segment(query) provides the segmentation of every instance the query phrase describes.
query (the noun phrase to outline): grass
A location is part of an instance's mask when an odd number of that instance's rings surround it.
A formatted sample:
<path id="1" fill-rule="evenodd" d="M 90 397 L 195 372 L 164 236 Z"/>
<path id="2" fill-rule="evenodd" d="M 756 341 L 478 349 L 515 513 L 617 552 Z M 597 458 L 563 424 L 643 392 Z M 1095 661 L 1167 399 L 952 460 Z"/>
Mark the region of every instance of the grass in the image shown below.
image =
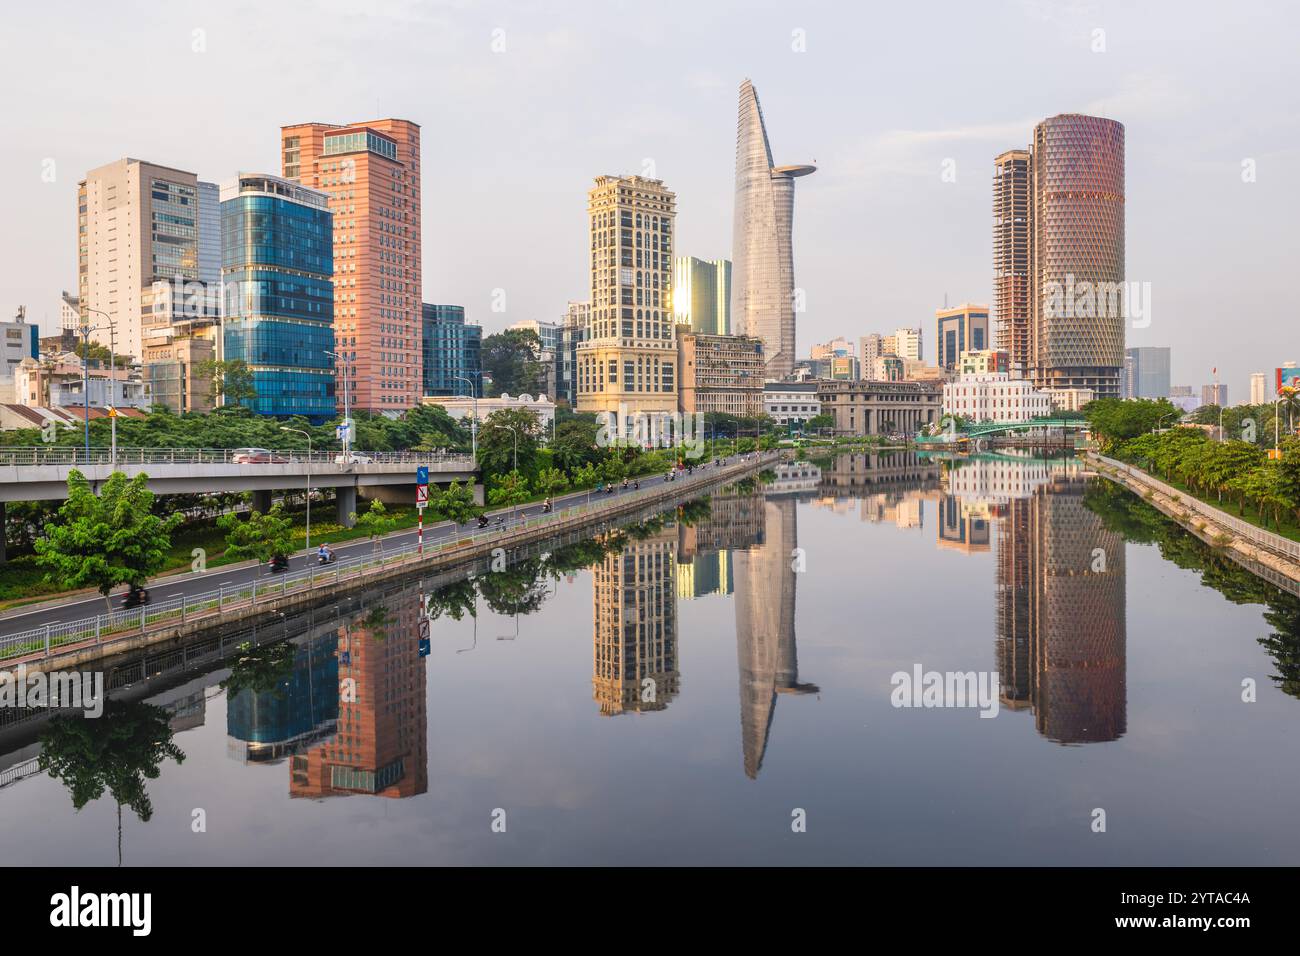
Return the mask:
<path id="1" fill-rule="evenodd" d="M 1280 524 L 1274 521 L 1272 515 L 1262 516 L 1249 502 L 1243 505 L 1231 500 L 1218 501 L 1216 496 L 1205 496 L 1188 487 L 1176 478 L 1170 478 L 1151 472 L 1152 477 L 1178 489 L 1190 498 L 1216 508 L 1227 514 L 1267 531 L 1295 541 L 1300 541 L 1300 525 L 1295 521 L 1295 516 L 1284 511 Z M 1179 496 L 1173 496 L 1173 501 L 1180 501 Z"/>

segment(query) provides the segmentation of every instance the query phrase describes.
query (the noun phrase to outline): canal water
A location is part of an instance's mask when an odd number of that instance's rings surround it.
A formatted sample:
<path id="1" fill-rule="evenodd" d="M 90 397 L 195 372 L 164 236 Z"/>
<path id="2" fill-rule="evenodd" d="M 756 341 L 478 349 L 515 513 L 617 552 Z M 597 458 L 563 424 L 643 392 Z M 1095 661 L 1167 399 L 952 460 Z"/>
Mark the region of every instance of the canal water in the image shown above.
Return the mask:
<path id="1" fill-rule="evenodd" d="M 1082 472 L 1076 462 L 1011 453 L 951 461 L 902 452 L 792 463 L 643 524 L 437 587 L 416 582 L 252 636 L 227 635 L 178 659 L 142 661 L 100 718 L 16 719 L 0 728 L 0 840 L 6 863 L 115 865 L 122 864 L 890 864 L 1297 864 L 1300 854 L 1294 811 L 1300 779 L 1300 600 L 1265 583 L 1172 524 L 1132 494 Z"/>

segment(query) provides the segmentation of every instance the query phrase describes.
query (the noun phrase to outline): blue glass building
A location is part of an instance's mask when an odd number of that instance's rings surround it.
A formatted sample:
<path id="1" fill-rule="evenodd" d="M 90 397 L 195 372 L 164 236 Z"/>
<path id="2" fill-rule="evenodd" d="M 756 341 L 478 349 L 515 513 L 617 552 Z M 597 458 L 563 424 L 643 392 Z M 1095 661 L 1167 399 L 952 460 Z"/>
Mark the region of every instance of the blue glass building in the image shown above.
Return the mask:
<path id="1" fill-rule="evenodd" d="M 334 349 L 333 318 L 333 230 L 327 195 L 281 178 L 262 174 L 242 174 L 221 187 L 222 273 L 225 286 L 221 358 L 226 361 L 242 360 L 251 368 L 256 397 L 243 403 L 258 414 L 278 416 L 302 415 L 318 425 L 335 417 L 334 362 L 327 353 Z"/>
<path id="2" fill-rule="evenodd" d="M 467 378 L 481 397 L 481 326 L 466 324 L 463 306 L 423 303 L 422 310 L 423 392 L 426 396 L 449 396 L 470 394 L 470 387 L 456 376 Z"/>

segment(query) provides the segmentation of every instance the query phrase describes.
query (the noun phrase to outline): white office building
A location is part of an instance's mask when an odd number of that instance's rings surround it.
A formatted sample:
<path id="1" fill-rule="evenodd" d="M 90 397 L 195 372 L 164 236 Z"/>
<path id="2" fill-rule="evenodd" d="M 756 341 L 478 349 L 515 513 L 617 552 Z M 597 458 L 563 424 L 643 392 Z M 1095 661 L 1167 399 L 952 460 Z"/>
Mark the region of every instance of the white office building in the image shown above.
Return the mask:
<path id="1" fill-rule="evenodd" d="M 1010 378 L 1007 373 L 972 373 L 959 376 L 957 380 L 943 385 L 943 414 L 956 415 L 974 422 L 990 422 L 1001 423 L 1022 422 L 1051 415 L 1053 408 L 1052 396 L 1035 388 L 1028 380 Z"/>

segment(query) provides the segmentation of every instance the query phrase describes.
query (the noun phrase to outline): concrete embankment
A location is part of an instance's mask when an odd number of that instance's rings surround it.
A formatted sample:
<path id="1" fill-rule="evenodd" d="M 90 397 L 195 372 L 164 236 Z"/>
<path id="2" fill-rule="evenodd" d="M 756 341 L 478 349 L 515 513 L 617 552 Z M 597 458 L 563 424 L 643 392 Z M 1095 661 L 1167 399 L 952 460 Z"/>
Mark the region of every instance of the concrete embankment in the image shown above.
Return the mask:
<path id="1" fill-rule="evenodd" d="M 210 611 L 147 625 L 139 630 L 63 645 L 3 661 L 7 670 L 24 663 L 29 671 L 71 670 L 85 667 L 110 657 L 142 648 L 183 642 L 214 627 L 253 622 L 300 611 L 307 606 L 335 601 L 350 593 L 414 575 L 436 574 L 475 564 L 502 551 L 509 563 L 515 553 L 540 541 L 570 543 L 588 538 L 623 521 L 670 508 L 676 503 L 701 496 L 729 482 L 743 478 L 780 459 L 770 454 L 698 469 L 694 476 L 631 493 L 622 493 L 568 509 L 521 526 L 492 533 L 470 532 L 420 556 L 413 553 L 349 573 L 317 575 L 308 585 L 277 593 L 273 587 L 225 602 Z"/>
<path id="2" fill-rule="evenodd" d="M 1204 542 L 1223 551 L 1252 573 L 1300 597 L 1300 561 L 1284 552 L 1297 549 L 1300 544 L 1253 526 L 1243 527 L 1247 523 L 1175 489 L 1135 468 L 1089 453 L 1085 457 L 1100 475 L 1129 489 Z"/>

